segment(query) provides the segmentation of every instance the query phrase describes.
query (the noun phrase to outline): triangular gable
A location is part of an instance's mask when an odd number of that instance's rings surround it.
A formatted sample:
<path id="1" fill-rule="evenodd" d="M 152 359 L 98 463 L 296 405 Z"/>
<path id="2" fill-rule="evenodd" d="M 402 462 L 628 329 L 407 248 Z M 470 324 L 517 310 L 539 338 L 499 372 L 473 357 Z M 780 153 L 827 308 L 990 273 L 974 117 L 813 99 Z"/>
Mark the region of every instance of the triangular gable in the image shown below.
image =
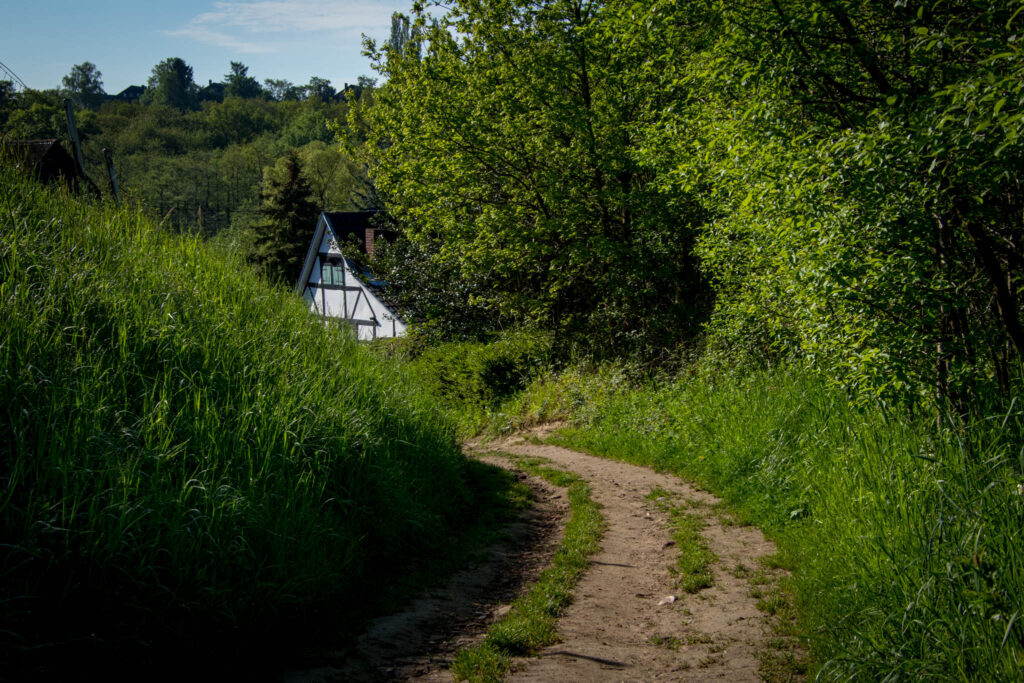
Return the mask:
<path id="1" fill-rule="evenodd" d="M 346 320 L 355 326 L 359 340 L 403 336 L 406 332 L 406 325 L 376 294 L 373 287 L 363 280 L 353 262 L 341 252 L 339 240 L 328 215 L 321 212 L 295 291 L 302 295 L 311 311 L 325 318 Z"/>

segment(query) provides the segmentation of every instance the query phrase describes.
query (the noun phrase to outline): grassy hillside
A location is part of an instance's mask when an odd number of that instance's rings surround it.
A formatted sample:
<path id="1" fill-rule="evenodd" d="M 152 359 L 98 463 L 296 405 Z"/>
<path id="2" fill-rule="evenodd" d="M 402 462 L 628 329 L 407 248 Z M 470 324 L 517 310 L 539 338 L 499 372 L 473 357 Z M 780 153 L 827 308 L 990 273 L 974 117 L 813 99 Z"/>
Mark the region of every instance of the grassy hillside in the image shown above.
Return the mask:
<path id="1" fill-rule="evenodd" d="M 573 421 L 557 441 L 566 445 L 680 474 L 723 496 L 747 520 L 770 532 L 782 548 L 781 562 L 792 570 L 801 630 L 809 639 L 823 680 L 1019 680 L 1024 673 L 1024 550 L 1019 538 L 1024 524 L 1024 415 L 1018 402 L 988 411 L 991 417 L 957 429 L 927 416 L 888 415 L 878 408 L 859 408 L 814 373 L 797 368 L 727 371 L 701 363 L 680 377 L 634 386 L 610 366 L 593 373 L 571 370 L 535 384 L 490 418 L 497 425 L 562 417 Z"/>
<path id="2" fill-rule="evenodd" d="M 116 210 L 49 193 L 3 167 L 0 176 L 0 401 L 4 429 L 0 445 L 0 659 L 24 667 L 47 666 L 49 647 L 83 662 L 132 651 L 131 646 L 187 640 L 190 648 L 225 648 L 225 634 L 308 633 L 329 612 L 333 627 L 342 626 L 393 574 L 450 532 L 450 526 L 472 501 L 465 462 L 448 428 L 428 401 L 417 396 L 407 377 L 342 334 L 313 320 L 293 296 L 267 288 L 241 260 L 213 252 L 201 242 L 164 235 L 137 212 Z"/>

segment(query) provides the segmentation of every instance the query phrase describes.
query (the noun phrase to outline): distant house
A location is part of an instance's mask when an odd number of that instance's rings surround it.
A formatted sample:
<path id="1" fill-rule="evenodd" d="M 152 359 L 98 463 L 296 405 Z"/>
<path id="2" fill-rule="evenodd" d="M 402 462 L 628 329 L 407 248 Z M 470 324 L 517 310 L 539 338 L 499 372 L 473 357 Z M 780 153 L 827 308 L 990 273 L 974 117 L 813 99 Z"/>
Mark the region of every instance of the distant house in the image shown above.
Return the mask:
<path id="1" fill-rule="evenodd" d="M 354 251 L 371 256 L 377 240 L 393 238 L 394 233 L 375 227 L 371 220 L 377 211 L 321 212 L 295 291 L 301 294 L 313 313 L 327 319 L 346 321 L 354 327 L 359 340 L 404 336 L 407 329 L 406 325 L 385 301 L 386 283 L 376 279 L 370 271 L 358 266 Z"/>
<path id="2" fill-rule="evenodd" d="M 78 190 L 84 181 L 76 162 L 56 139 L 44 139 L 28 141 L 13 141 L 4 143 L 4 152 L 23 168 L 45 184 L 61 184 L 71 189 Z"/>
<path id="3" fill-rule="evenodd" d="M 225 90 L 227 86 L 223 83 L 216 83 L 209 79 L 208 85 L 199 89 L 198 94 L 199 101 L 208 101 L 223 102 Z"/>
<path id="4" fill-rule="evenodd" d="M 112 100 L 124 102 L 134 102 L 139 100 L 146 90 L 146 86 L 133 85 L 128 87 L 115 95 L 111 96 Z"/>

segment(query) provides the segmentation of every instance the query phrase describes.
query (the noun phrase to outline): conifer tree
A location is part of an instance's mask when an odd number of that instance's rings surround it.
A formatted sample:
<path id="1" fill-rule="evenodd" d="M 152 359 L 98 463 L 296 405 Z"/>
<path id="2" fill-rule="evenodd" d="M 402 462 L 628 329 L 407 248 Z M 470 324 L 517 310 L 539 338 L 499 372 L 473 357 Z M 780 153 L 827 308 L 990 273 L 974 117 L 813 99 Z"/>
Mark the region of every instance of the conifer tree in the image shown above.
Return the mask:
<path id="1" fill-rule="evenodd" d="M 266 274 L 273 280 L 293 285 L 299 274 L 318 213 L 318 207 L 311 201 L 312 191 L 308 182 L 303 176 L 298 156 L 293 149 L 283 160 L 283 174 L 276 177 L 272 175 L 268 178 L 261 196 L 260 213 L 265 221 L 258 227 L 257 246 L 255 259 L 264 269 Z"/>

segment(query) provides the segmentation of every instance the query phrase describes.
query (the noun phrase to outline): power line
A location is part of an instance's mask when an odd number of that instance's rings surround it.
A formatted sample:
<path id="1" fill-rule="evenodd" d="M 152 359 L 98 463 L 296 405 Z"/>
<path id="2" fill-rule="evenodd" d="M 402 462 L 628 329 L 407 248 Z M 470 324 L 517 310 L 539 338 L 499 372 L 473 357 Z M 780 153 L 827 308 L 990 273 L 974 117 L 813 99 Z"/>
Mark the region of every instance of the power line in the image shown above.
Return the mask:
<path id="1" fill-rule="evenodd" d="M 0 69 L 5 75 L 9 77 L 11 81 L 19 86 L 21 90 L 29 90 L 28 86 L 9 68 L 0 61 Z"/>

